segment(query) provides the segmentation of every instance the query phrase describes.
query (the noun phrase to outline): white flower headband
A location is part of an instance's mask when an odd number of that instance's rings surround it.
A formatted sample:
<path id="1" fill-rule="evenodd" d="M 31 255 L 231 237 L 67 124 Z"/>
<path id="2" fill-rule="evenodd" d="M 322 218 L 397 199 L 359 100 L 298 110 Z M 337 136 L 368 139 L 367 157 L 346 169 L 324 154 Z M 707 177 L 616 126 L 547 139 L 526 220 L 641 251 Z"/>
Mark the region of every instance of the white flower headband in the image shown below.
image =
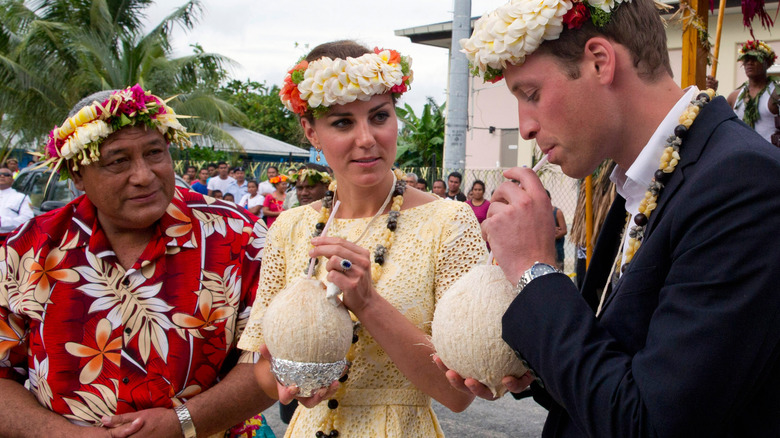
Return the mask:
<path id="1" fill-rule="evenodd" d="M 402 56 L 395 50 L 383 50 L 375 48 L 373 53 L 368 53 L 357 58 L 333 59 L 326 57 L 310 62 L 303 60 L 289 71 L 279 95 L 285 106 L 291 111 L 301 116 L 312 110 L 314 117 L 319 117 L 332 105 L 349 103 L 359 99 L 365 101 L 378 94 L 394 93 L 397 97 L 408 90 L 413 78 L 411 67 L 412 59 L 408 56 Z"/>
<path id="2" fill-rule="evenodd" d="M 563 30 L 564 24 L 570 29 L 578 29 L 589 18 L 599 29 L 608 23 L 612 12 L 623 2 L 630 2 L 631 0 L 514 0 L 481 17 L 475 24 L 474 31 L 471 37 L 460 41 L 462 50 L 470 61 L 474 75 L 483 77 L 485 81 L 495 82 L 503 78 L 503 70 L 508 64 L 519 65 L 545 41 L 557 39 Z"/>
<path id="3" fill-rule="evenodd" d="M 73 160 L 73 171 L 77 171 L 79 164 L 88 165 L 99 160 L 100 155 L 99 146 L 103 140 L 113 133 L 126 126 L 145 125 L 158 130 L 168 142 L 184 147 L 191 145 L 186 128 L 179 123 L 177 119 L 187 116 L 179 116 L 160 98 L 143 89 L 139 84 L 113 93 L 107 100 L 84 107 L 63 123 L 61 127 L 55 127 L 50 133 L 48 142 L 44 153 L 45 161 L 41 164 L 55 171 L 60 171 L 62 179 L 68 178 L 69 170 L 61 167 L 64 161 Z"/>

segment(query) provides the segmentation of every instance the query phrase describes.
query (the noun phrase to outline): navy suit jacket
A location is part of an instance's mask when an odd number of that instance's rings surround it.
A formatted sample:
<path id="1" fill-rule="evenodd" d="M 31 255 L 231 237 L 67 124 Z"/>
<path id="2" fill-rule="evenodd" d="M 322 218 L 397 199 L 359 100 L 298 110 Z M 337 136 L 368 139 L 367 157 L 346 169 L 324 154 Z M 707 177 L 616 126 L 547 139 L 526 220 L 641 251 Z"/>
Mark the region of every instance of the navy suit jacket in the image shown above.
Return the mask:
<path id="1" fill-rule="evenodd" d="M 620 230 L 625 223 L 624 199 L 617 199 L 607 218 L 580 294 L 568 277 L 557 273 L 533 280 L 512 303 L 503 318 L 503 338 L 535 371 L 550 398 L 554 401 L 542 436 L 589 437 L 780 437 L 780 165 L 780 151 L 738 120 L 721 96 L 704 107 L 681 146 L 682 159 L 659 198 L 658 208 L 651 215 L 644 241 L 606 301 L 601 317 L 595 318 L 596 289 L 604 286 L 618 247 Z"/>

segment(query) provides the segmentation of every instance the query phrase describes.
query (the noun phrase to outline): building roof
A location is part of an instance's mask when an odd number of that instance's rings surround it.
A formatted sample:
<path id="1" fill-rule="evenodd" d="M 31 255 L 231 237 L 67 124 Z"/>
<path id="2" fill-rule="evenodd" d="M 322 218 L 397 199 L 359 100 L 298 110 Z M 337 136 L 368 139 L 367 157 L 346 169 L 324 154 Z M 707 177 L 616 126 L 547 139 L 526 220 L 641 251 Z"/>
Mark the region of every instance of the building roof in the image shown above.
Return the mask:
<path id="1" fill-rule="evenodd" d="M 283 157 L 287 157 L 291 154 L 295 157 L 309 158 L 309 152 L 304 149 L 242 127 L 224 124 L 220 127 L 233 137 L 242 147 L 244 153 L 254 155 L 263 155 Z M 196 141 L 202 146 L 209 147 L 213 145 L 210 139 L 198 137 Z M 224 145 L 217 145 L 217 149 L 225 149 Z"/>

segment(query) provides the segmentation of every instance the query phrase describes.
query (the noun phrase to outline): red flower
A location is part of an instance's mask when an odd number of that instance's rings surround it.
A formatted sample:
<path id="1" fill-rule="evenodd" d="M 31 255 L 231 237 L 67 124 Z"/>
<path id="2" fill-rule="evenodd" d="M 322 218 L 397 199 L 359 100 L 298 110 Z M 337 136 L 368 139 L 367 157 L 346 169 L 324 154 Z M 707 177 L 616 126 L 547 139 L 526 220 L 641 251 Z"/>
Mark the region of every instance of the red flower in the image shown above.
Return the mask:
<path id="1" fill-rule="evenodd" d="M 577 2 L 579 3 L 574 3 L 572 8 L 563 16 L 563 23 L 567 25 L 568 29 L 579 29 L 585 21 L 590 18 L 590 13 L 584 3 Z"/>

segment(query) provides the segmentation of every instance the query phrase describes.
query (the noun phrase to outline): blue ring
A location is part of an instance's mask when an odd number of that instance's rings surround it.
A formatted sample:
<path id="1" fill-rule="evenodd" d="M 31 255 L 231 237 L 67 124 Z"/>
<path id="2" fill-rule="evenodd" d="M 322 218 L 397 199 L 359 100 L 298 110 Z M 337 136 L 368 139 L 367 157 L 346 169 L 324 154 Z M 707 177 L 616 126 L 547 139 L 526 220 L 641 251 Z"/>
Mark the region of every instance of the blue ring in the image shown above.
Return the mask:
<path id="1" fill-rule="evenodd" d="M 342 269 L 342 271 L 346 271 L 352 268 L 352 262 L 347 259 L 342 259 L 340 263 L 340 265 Z"/>

